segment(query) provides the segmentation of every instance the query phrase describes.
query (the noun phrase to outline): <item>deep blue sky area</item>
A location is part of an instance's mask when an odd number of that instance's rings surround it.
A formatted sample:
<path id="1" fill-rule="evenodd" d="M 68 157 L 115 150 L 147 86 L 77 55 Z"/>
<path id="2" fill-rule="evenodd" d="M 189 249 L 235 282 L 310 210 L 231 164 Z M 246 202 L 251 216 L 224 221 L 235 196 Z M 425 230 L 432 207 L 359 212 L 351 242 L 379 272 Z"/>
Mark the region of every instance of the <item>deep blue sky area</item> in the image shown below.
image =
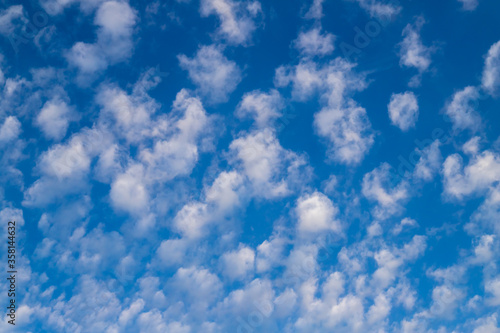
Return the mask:
<path id="1" fill-rule="evenodd" d="M 312 0 L 302 1 L 228 0 L 35 0 L 18 2 L 0 1 L 0 209 L 1 239 L 9 237 L 8 221 L 16 220 L 15 296 L 5 270 L 0 268 L 0 306 L 15 303 L 15 310 L 3 315 L 0 332 L 178 333 L 305 332 L 500 333 L 500 238 L 500 2 L 492 0 L 397 1 L 381 0 Z M 4 269 L 9 263 L 6 243 L 0 253 Z"/>

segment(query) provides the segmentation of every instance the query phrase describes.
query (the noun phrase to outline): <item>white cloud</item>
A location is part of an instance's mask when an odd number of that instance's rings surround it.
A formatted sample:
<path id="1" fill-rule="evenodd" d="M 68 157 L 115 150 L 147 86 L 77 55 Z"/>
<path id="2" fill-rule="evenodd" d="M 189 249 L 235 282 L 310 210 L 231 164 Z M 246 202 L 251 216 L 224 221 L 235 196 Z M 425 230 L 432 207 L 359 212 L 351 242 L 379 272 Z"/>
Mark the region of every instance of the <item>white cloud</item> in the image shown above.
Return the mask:
<path id="1" fill-rule="evenodd" d="M 272 130 L 268 129 L 253 132 L 245 136 L 235 139 L 230 145 L 230 163 L 242 168 L 242 172 L 251 182 L 254 196 L 271 199 L 288 195 L 295 189 L 308 181 L 310 172 L 309 168 L 304 158 L 291 151 L 284 149 L 280 144 Z"/>
<path id="2" fill-rule="evenodd" d="M 242 198 L 245 192 L 245 188 L 243 182 L 243 177 L 238 173 L 234 171 L 230 172 L 221 172 L 213 182 L 211 186 L 205 189 L 205 201 L 195 201 L 187 203 L 179 210 L 174 219 L 174 229 L 189 239 L 194 239 L 203 237 L 210 232 L 208 228 L 224 221 L 226 216 L 230 216 L 233 211 L 241 204 Z"/>
<path id="3" fill-rule="evenodd" d="M 411 86 L 419 86 L 422 73 L 428 70 L 430 66 L 432 49 L 424 45 L 421 40 L 420 31 L 425 21 L 422 17 L 417 17 L 415 24 L 409 24 L 403 29 L 402 36 L 405 38 L 398 45 L 400 49 L 400 66 L 411 67 L 416 68 L 420 73 L 413 77 L 409 84 Z"/>
<path id="4" fill-rule="evenodd" d="M 402 203 L 409 197 L 407 181 L 401 180 L 399 184 L 391 184 L 391 172 L 393 172 L 391 168 L 387 163 L 383 163 L 381 166 L 366 174 L 363 176 L 362 192 L 365 197 L 370 200 L 376 201 L 378 204 L 374 210 L 374 214 L 376 218 L 384 219 L 396 214 L 400 213 L 403 209 Z"/>
<path id="5" fill-rule="evenodd" d="M 200 6 L 201 15 L 206 17 L 213 14 L 218 15 L 220 22 L 220 26 L 218 30 L 218 35 L 226 40 L 230 43 L 236 45 L 240 44 L 247 45 L 250 41 L 252 33 L 255 31 L 256 27 L 254 20 L 261 11 L 261 4 L 257 1 L 248 2 L 244 1 L 222 0 L 202 0 Z"/>
<path id="6" fill-rule="evenodd" d="M 491 295 L 491 297 L 487 298 L 487 300 L 488 304 L 492 306 L 496 306 L 500 305 L 500 276 L 497 277 L 489 280 L 485 282 L 485 291 Z"/>
<path id="7" fill-rule="evenodd" d="M 110 1 L 106 1 L 99 6 L 94 19 L 94 24 L 99 27 L 97 34 L 97 41 L 93 44 L 78 42 L 66 53 L 66 57 L 69 63 L 80 70 L 79 83 L 83 85 L 98 72 L 104 70 L 109 66 L 125 60 L 131 56 L 133 45 L 132 39 L 133 29 L 137 21 L 137 16 L 135 10 L 131 8 L 127 2 Z"/>
<path id="8" fill-rule="evenodd" d="M 314 28 L 310 30 L 305 32 L 301 32 L 298 37 L 294 42 L 294 46 L 300 52 L 302 56 L 323 56 L 331 54 L 334 50 L 334 44 L 335 36 L 329 33 L 322 34 L 320 28 Z"/>
<path id="9" fill-rule="evenodd" d="M 96 8 L 103 2 L 108 0 L 40 0 L 41 5 L 48 14 L 53 15 L 58 15 L 62 13 L 64 9 L 76 3 L 80 4 L 80 9 L 86 14 L 88 14 Z"/>
<path id="10" fill-rule="evenodd" d="M 7 36 L 14 32 L 18 26 L 23 26 L 28 23 L 28 19 L 24 16 L 24 10 L 22 5 L 15 5 L 7 8 L 1 11 L 0 12 L 0 34 Z"/>
<path id="11" fill-rule="evenodd" d="M 184 257 L 188 244 L 185 239 L 170 239 L 162 241 L 158 249 L 157 250 L 157 254 L 162 263 L 168 266 L 179 264 L 183 262 Z"/>
<path id="12" fill-rule="evenodd" d="M 498 314 L 494 314 L 489 317 L 477 321 L 477 325 L 473 332 L 474 333 L 500 333 L 500 327 L 498 327 L 498 318 L 497 320 Z"/>
<path id="13" fill-rule="evenodd" d="M 363 107 L 358 106 L 355 101 L 350 100 L 345 107 L 325 107 L 315 114 L 314 124 L 319 134 L 328 139 L 331 143 L 328 152 L 329 157 L 334 160 L 341 163 L 351 165 L 360 163 L 373 144 L 374 138 L 371 128 L 371 124 Z"/>
<path id="14" fill-rule="evenodd" d="M 183 69 L 188 71 L 189 76 L 193 83 L 198 86 L 200 93 L 206 97 L 212 103 L 218 103 L 227 101 L 230 94 L 234 91 L 241 80 L 241 71 L 235 62 L 229 60 L 224 56 L 219 48 L 214 45 L 201 47 L 194 58 L 189 58 L 183 54 L 178 56 L 180 65 Z"/>
<path id="15" fill-rule="evenodd" d="M 364 308 L 362 299 L 356 295 L 348 294 L 343 297 L 339 297 L 344 291 L 344 280 L 342 275 L 336 272 L 329 276 L 323 285 L 322 298 L 317 298 L 318 288 L 316 279 L 310 279 L 306 281 L 298 288 L 301 304 L 299 315 L 294 324 L 294 331 L 301 332 L 309 332 L 314 331 L 321 332 L 325 331 L 358 332 L 362 331 L 364 321 Z"/>
<path id="16" fill-rule="evenodd" d="M 21 132 L 21 124 L 19 120 L 15 117 L 13 116 L 8 116 L 0 127 L 0 144 L 3 144 L 11 141 L 18 138 Z"/>
<path id="17" fill-rule="evenodd" d="M 124 326 L 141 312 L 145 305 L 145 304 L 144 300 L 140 299 L 139 299 L 135 301 L 129 306 L 129 308 L 123 310 L 119 317 L 118 321 L 120 325 Z"/>
<path id="18" fill-rule="evenodd" d="M 223 286 L 218 277 L 207 269 L 195 266 L 187 268 L 179 268 L 169 282 L 171 284 L 170 289 L 172 293 L 181 293 L 187 296 L 187 298 L 192 306 L 197 305 L 201 305 L 203 308 L 213 302 L 217 298 L 221 291 Z"/>
<path id="19" fill-rule="evenodd" d="M 217 207 L 217 209 L 223 212 L 230 211 L 235 207 L 237 207 L 241 204 L 244 187 L 244 179 L 238 172 L 234 171 L 228 172 L 221 172 L 214 181 L 212 185 L 205 191 L 206 202 L 213 204 Z"/>
<path id="20" fill-rule="evenodd" d="M 108 115 L 112 117 L 112 123 L 116 130 L 116 135 L 125 137 L 130 142 L 135 143 L 140 141 L 146 137 L 151 135 L 152 130 L 151 116 L 155 113 L 157 106 L 152 100 L 136 94 L 129 95 L 124 91 L 117 87 L 108 85 L 102 85 L 96 97 L 97 103 L 102 107 L 100 116 L 104 120 Z"/>
<path id="21" fill-rule="evenodd" d="M 500 40 L 490 47 L 485 62 L 483 71 L 482 82 L 482 87 L 491 95 L 496 96 L 500 87 Z"/>
<path id="22" fill-rule="evenodd" d="M 234 251 L 224 253 L 221 258 L 221 263 L 222 261 L 224 275 L 225 275 L 231 280 L 243 280 L 251 277 L 253 272 L 255 268 L 255 254 L 254 250 L 246 246 L 240 245 L 239 249 Z"/>
<path id="23" fill-rule="evenodd" d="M 278 265 L 280 265 L 283 259 L 283 254 L 287 241 L 286 239 L 278 236 L 273 236 L 268 240 L 266 240 L 257 247 L 256 264 L 256 268 L 258 273 L 266 272 L 271 269 Z"/>
<path id="24" fill-rule="evenodd" d="M 65 144 L 60 144 L 54 145 L 40 157 L 40 166 L 43 172 L 47 175 L 63 178 L 75 177 L 76 175 L 80 176 L 89 172 L 92 157 L 95 153 L 93 149 L 97 148 L 89 145 L 87 140 L 93 140 L 92 136 L 95 135 L 95 131 L 89 131 L 84 134 L 81 132 L 75 135 Z"/>
<path id="25" fill-rule="evenodd" d="M 132 213 L 142 213 L 148 207 L 149 195 L 146 187 L 143 181 L 143 169 L 141 165 L 132 165 L 125 173 L 118 175 L 111 185 L 110 196 L 112 204 L 116 209 L 126 211 Z"/>
<path id="26" fill-rule="evenodd" d="M 23 215 L 23 211 L 20 209 L 6 207 L 8 208 L 3 208 L 0 212 L 0 218 L 5 221 L 15 221 L 16 225 L 23 226 L 24 226 L 25 223 Z M 2 230 L 2 235 L 4 235 L 3 231 Z M 7 231 L 7 228 L 5 228 L 5 231 Z"/>
<path id="27" fill-rule="evenodd" d="M 437 317 L 448 319 L 454 318 L 455 313 L 456 309 L 460 306 L 462 301 L 465 296 L 464 292 L 458 288 L 444 285 L 433 288 L 432 297 L 433 302 L 430 310 L 431 314 Z"/>
<path id="28" fill-rule="evenodd" d="M 299 284 L 314 276 L 318 269 L 317 257 L 318 255 L 318 246 L 314 245 L 296 245 L 285 260 L 286 266 L 286 270 L 282 277 L 287 284 Z"/>
<path id="29" fill-rule="evenodd" d="M 183 89 L 177 94 L 176 99 L 173 104 L 173 110 L 171 113 L 171 118 L 167 120 L 165 132 L 169 134 L 167 138 L 155 141 L 152 148 L 145 148 L 140 151 L 139 157 L 146 169 L 145 175 L 147 182 L 166 181 L 171 180 L 176 177 L 189 175 L 196 164 L 201 149 L 199 147 L 200 141 L 206 133 L 211 131 L 211 120 L 208 116 L 201 102 L 198 98 L 194 97 L 187 91 Z M 149 126 L 139 126 L 139 133 L 144 133 Z M 130 109 L 130 114 L 134 115 L 134 109 Z M 147 114 L 143 114 L 146 119 L 144 123 L 147 124 Z M 160 119 L 158 127 L 163 126 Z M 134 122 L 130 119 L 132 126 L 135 126 Z M 137 138 L 142 138 L 139 134 Z"/>
<path id="30" fill-rule="evenodd" d="M 480 143 L 481 139 L 479 136 L 475 136 L 468 141 L 462 146 L 462 150 L 465 154 L 473 156 L 478 154 L 480 150 Z"/>
<path id="31" fill-rule="evenodd" d="M 354 65 L 340 58 L 339 57 L 318 69 L 317 64 L 311 61 L 303 61 L 294 67 L 281 67 L 276 70 L 275 85 L 280 86 L 286 86 L 292 83 L 292 98 L 302 101 L 308 100 L 317 93 L 321 93 L 321 100 L 327 104 L 315 116 L 314 125 L 319 135 L 327 139 L 329 143 L 328 154 L 329 159 L 345 164 L 359 164 L 374 143 L 373 135 L 370 122 L 367 115 L 366 110 L 348 96 L 367 87 L 364 77 L 353 72 Z"/>
<path id="32" fill-rule="evenodd" d="M 228 313 L 226 316 L 236 317 L 241 316 L 247 317 L 249 313 L 251 313 L 258 310 L 263 317 L 269 317 L 274 310 L 274 306 L 273 302 L 275 294 L 270 281 L 265 279 L 256 279 L 246 284 L 243 288 L 234 290 L 219 304 L 221 311 Z M 230 330 L 235 330 L 232 326 Z M 232 325 L 234 322 L 230 321 Z"/>
<path id="33" fill-rule="evenodd" d="M 446 105 L 445 111 L 452 121 L 454 130 L 462 130 L 469 129 L 473 131 L 478 130 L 481 125 L 481 118 L 475 109 L 473 103 L 475 101 L 479 98 L 479 93 L 476 87 L 469 86 L 455 93 L 451 101 Z"/>
<path id="34" fill-rule="evenodd" d="M 206 229 L 209 222 L 208 209 L 207 204 L 203 203 L 196 202 L 194 203 L 186 204 L 176 215 L 174 221 L 174 225 L 176 229 L 184 236 L 190 238 L 198 238 L 202 236 L 207 233 Z"/>
<path id="35" fill-rule="evenodd" d="M 472 11 L 476 9 L 479 4 L 479 1 L 477 0 L 457 0 L 462 3 L 463 7 L 464 10 L 468 11 Z"/>
<path id="36" fill-rule="evenodd" d="M 84 275 L 79 279 L 70 299 L 66 301 L 64 295 L 50 306 L 41 308 L 35 311 L 35 315 L 40 318 L 50 316 L 50 327 L 54 327 L 58 331 L 72 331 L 74 332 L 87 330 L 94 331 L 112 331 L 115 324 L 122 310 L 122 305 L 116 294 L 110 290 L 106 284 L 87 275 Z"/>
<path id="37" fill-rule="evenodd" d="M 40 127 L 47 138 L 58 140 L 62 139 L 66 134 L 70 121 L 75 119 L 72 108 L 66 104 L 66 102 L 57 97 L 45 103 L 36 119 L 36 124 Z"/>
<path id="38" fill-rule="evenodd" d="M 266 127 L 272 125 L 273 121 L 282 116 L 282 109 L 285 107 L 283 99 L 278 91 L 272 89 L 269 93 L 265 93 L 258 91 L 253 91 L 244 95 L 241 102 L 239 104 L 235 113 L 240 119 L 250 115 L 255 121 L 258 127 Z"/>
<path id="39" fill-rule="evenodd" d="M 495 248 L 495 243 L 496 235 L 482 235 L 478 243 L 474 249 L 474 257 L 472 260 L 474 263 L 485 264 L 489 263 L 492 260 L 494 260 Z"/>
<path id="40" fill-rule="evenodd" d="M 424 253 L 426 246 L 427 237 L 417 235 L 412 238 L 412 241 L 406 244 L 401 248 L 389 249 L 384 247 L 373 254 L 373 257 L 377 263 L 378 267 L 373 274 L 371 284 L 374 288 L 374 292 L 376 294 L 385 289 L 395 282 L 397 278 L 401 276 L 402 268 L 405 263 L 406 262 L 414 260 Z"/>
<path id="41" fill-rule="evenodd" d="M 443 164 L 443 175 L 444 193 L 454 198 L 461 199 L 466 196 L 483 192 L 489 188 L 496 182 L 500 181 L 500 156 L 490 151 L 485 151 L 480 154 L 470 159 L 469 164 L 463 168 L 463 161 L 460 155 L 454 154 L 448 157 Z"/>
<path id="42" fill-rule="evenodd" d="M 402 8 L 399 6 L 389 3 L 383 3 L 386 1 L 376 0 L 353 0 L 359 3 L 360 7 L 367 11 L 370 15 L 370 16 L 385 20 L 389 20 L 400 12 Z"/>
<path id="43" fill-rule="evenodd" d="M 323 4 L 324 0 L 313 0 L 312 4 L 307 12 L 304 17 L 307 19 L 319 19 L 324 16 L 323 15 Z"/>
<path id="44" fill-rule="evenodd" d="M 337 232 L 337 233 L 341 232 L 341 226 L 339 221 L 335 219 L 338 212 L 338 208 L 336 208 L 328 197 L 321 193 L 316 192 L 310 195 L 305 195 L 299 198 L 297 202 L 296 212 L 298 216 L 298 223 L 297 227 L 299 234 L 306 235 L 311 233 L 315 234 L 322 233 L 329 231 Z"/>
<path id="45" fill-rule="evenodd" d="M 122 61 L 130 56 L 133 45 L 131 38 L 134 26 L 137 20 L 137 16 L 135 10 L 131 8 L 129 4 L 125 2 L 111 1 L 106 1 L 97 10 L 94 22 L 99 27 L 98 36 L 98 44 L 100 44 L 104 53 L 111 64 Z"/>
<path id="46" fill-rule="evenodd" d="M 417 227 L 418 225 L 418 224 L 414 219 L 408 218 L 404 218 L 400 223 L 393 228 L 392 232 L 394 235 L 398 235 L 402 232 L 404 228 L 409 227 Z"/>
<path id="47" fill-rule="evenodd" d="M 137 322 L 140 329 L 140 333 L 161 333 L 165 332 L 180 333 L 191 333 L 192 331 L 190 327 L 179 322 L 168 322 L 167 317 L 166 319 L 158 309 L 154 309 L 148 312 L 144 312 L 139 315 Z"/>
<path id="48" fill-rule="evenodd" d="M 399 127 L 403 131 L 407 131 L 411 128 L 415 127 L 418 118 L 419 110 L 417 99 L 414 93 L 407 91 L 408 92 L 397 94 L 392 94 L 390 102 L 388 105 L 389 116 L 393 124 Z"/>
<path id="49" fill-rule="evenodd" d="M 392 308 L 391 300 L 387 296 L 383 294 L 379 294 L 375 299 L 373 305 L 369 309 L 367 313 L 367 320 L 368 324 L 373 324 L 381 321 L 387 318 Z"/>
<path id="50" fill-rule="evenodd" d="M 439 140 L 436 140 L 426 147 L 420 152 L 421 156 L 418 162 L 415 167 L 413 175 L 416 179 L 420 179 L 426 181 L 431 181 L 439 170 L 441 165 L 442 157 L 440 149 L 441 144 Z"/>

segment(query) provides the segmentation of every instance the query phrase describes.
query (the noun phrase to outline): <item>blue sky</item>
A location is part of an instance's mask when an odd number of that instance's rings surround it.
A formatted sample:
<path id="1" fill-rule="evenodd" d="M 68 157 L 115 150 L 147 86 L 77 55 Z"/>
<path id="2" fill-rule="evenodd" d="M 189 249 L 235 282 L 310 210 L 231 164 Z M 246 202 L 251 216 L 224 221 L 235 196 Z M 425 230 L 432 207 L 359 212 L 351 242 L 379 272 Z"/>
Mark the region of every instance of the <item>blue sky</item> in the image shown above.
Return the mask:
<path id="1" fill-rule="evenodd" d="M 0 12 L 0 203 L 1 237 L 7 238 L 7 220 L 17 220 L 17 326 L 1 321 L 0 332 L 172 332 L 367 332 L 441 333 L 450 332 L 498 333 L 500 296 L 500 182 L 500 21 L 500 2 L 483 0 L 403 1 L 365 0 L 252 1 L 218 0 L 123 1 L 115 0 L 34 0 L 13 4 L 3 0 Z M 0 294 L 7 301 L 7 279 L 0 279 Z M 0 257 L 7 265 L 6 246 Z"/>

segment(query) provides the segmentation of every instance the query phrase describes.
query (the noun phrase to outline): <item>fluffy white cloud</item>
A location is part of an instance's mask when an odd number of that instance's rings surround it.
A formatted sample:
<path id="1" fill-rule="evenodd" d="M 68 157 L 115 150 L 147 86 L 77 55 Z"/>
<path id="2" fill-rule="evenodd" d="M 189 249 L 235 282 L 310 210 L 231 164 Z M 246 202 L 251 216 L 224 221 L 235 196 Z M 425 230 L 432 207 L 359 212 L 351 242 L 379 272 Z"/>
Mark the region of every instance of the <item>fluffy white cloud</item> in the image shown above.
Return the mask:
<path id="1" fill-rule="evenodd" d="M 141 312 L 145 305 L 145 301 L 141 299 L 137 299 L 139 300 L 134 301 L 128 308 L 123 310 L 120 315 L 118 321 L 120 325 L 124 326 Z"/>
<path id="2" fill-rule="evenodd" d="M 322 98 L 328 104 L 315 114 L 314 125 L 319 135 L 327 139 L 329 143 L 328 155 L 330 159 L 346 164 L 356 164 L 360 162 L 373 144 L 373 135 L 370 122 L 364 108 L 348 97 L 353 92 L 364 89 L 366 85 L 363 78 L 351 72 L 354 65 L 338 58 L 319 70 L 314 62 L 302 62 L 294 68 L 279 67 L 276 72 L 275 85 L 284 86 L 292 82 L 292 96 L 299 100 L 306 100 L 318 92 L 322 94 Z"/>
<path id="3" fill-rule="evenodd" d="M 490 94 L 496 96 L 500 87 L 500 40 L 490 47 L 485 62 L 483 71 L 482 82 L 482 87 Z"/>
<path id="4" fill-rule="evenodd" d="M 278 91 L 272 89 L 269 93 L 265 93 L 258 91 L 253 91 L 244 95 L 241 102 L 240 102 L 236 111 L 236 115 L 241 118 L 248 116 L 251 116 L 259 127 L 266 127 L 272 125 L 273 121 L 282 115 L 282 109 L 285 107 L 283 99 Z"/>
<path id="5" fill-rule="evenodd" d="M 256 279 L 246 284 L 245 284 L 243 288 L 234 290 L 219 304 L 222 313 L 226 313 L 226 316 L 232 316 L 236 317 L 241 316 L 247 317 L 251 313 L 258 310 L 264 318 L 270 316 L 274 310 L 274 306 L 273 302 L 275 297 L 275 293 L 270 281 L 265 279 Z M 232 326 L 230 330 L 235 330 Z M 234 325 L 234 322 L 229 322 L 233 325 Z"/>
<path id="6" fill-rule="evenodd" d="M 485 282 L 485 291 L 491 295 L 487 300 L 488 303 L 492 306 L 496 306 L 500 305 L 500 276 L 497 277 L 489 280 Z"/>
<path id="7" fill-rule="evenodd" d="M 295 66 L 281 66 L 276 69 L 275 78 L 275 85 L 279 87 L 284 87 L 290 84 L 292 85 L 292 96 L 294 100 L 305 101 L 318 94 L 326 101 L 328 105 L 337 107 L 345 102 L 349 94 L 365 89 L 367 85 L 364 76 L 355 73 L 354 68 L 356 65 L 341 58 L 337 58 L 321 66 L 310 60 L 304 60 Z"/>
<path id="8" fill-rule="evenodd" d="M 445 112 L 450 118 L 453 124 L 453 128 L 456 130 L 460 130 L 469 129 L 473 131 L 478 130 L 481 125 L 481 118 L 475 109 L 473 102 L 479 98 L 479 93 L 476 87 L 469 86 L 455 93 L 451 101 L 446 105 Z"/>
<path id="9" fill-rule="evenodd" d="M 242 202 L 242 198 L 244 187 L 244 179 L 238 172 L 234 171 L 228 172 L 221 172 L 214 181 L 211 186 L 206 189 L 205 194 L 206 202 L 215 205 L 216 208 L 222 212 L 231 211 L 234 207 L 238 207 Z"/>
<path id="10" fill-rule="evenodd" d="M 477 325 L 473 332 L 474 333 L 500 333 L 500 328 L 498 325 L 498 318 L 497 320 L 498 314 L 494 314 L 489 317 L 481 320 L 477 320 Z"/>
<path id="11" fill-rule="evenodd" d="M 130 57 L 133 47 L 132 36 L 137 17 L 135 10 L 131 8 L 127 2 L 117 1 L 104 1 L 99 7 L 95 15 L 94 24 L 99 27 L 97 34 L 97 41 L 93 44 L 78 42 L 66 53 L 66 57 L 69 63 L 78 68 L 80 72 L 79 83 L 83 85 L 90 78 L 97 72 L 104 70 L 109 66 L 122 61 Z"/>
<path id="12" fill-rule="evenodd" d="M 431 181 L 439 170 L 441 166 L 442 157 L 440 149 L 441 144 L 439 140 L 435 140 L 435 141 L 421 151 L 420 152 L 421 157 L 416 165 L 413 173 L 413 177 L 425 181 Z"/>
<path id="13" fill-rule="evenodd" d="M 309 168 L 304 158 L 291 151 L 284 149 L 280 144 L 272 130 L 265 129 L 260 131 L 256 131 L 236 139 L 230 144 L 231 163 L 242 169 L 242 173 L 248 178 L 252 185 L 254 196 L 271 199 L 288 195 L 295 189 L 308 181 L 310 172 Z"/>
<path id="14" fill-rule="evenodd" d="M 465 296 L 464 292 L 458 288 L 444 285 L 433 288 L 432 297 L 433 302 L 430 310 L 431 314 L 437 317 L 446 318 L 450 319 L 454 317 L 456 310 L 461 304 L 462 301 Z"/>
<path id="15" fill-rule="evenodd" d="M 359 3 L 360 7 L 367 11 L 370 15 L 370 16 L 378 18 L 382 20 L 389 20 L 395 15 L 399 14 L 402 8 L 398 6 L 393 3 L 392 4 L 388 1 L 382 0 L 353 0 Z"/>
<path id="16" fill-rule="evenodd" d="M 334 44 L 335 36 L 329 33 L 322 34 L 320 28 L 314 28 L 308 31 L 301 32 L 298 37 L 294 42 L 295 48 L 300 52 L 302 56 L 324 56 L 330 54 L 334 51 Z"/>
<path id="17" fill-rule="evenodd" d="M 461 199 L 466 196 L 483 192 L 489 188 L 496 182 L 500 181 L 500 156 L 490 151 L 485 151 L 480 154 L 471 158 L 467 166 L 463 167 L 463 161 L 460 155 L 456 154 L 447 157 L 443 165 L 443 173 L 444 193 L 454 198 Z"/>
<path id="18" fill-rule="evenodd" d="M 230 94 L 234 91 L 241 80 L 241 71 L 235 62 L 229 60 L 224 56 L 219 48 L 214 45 L 201 47 L 194 58 L 189 58 L 183 54 L 178 56 L 180 65 L 183 69 L 188 71 L 189 76 L 193 83 L 198 86 L 200 93 L 206 97 L 212 103 L 218 103 L 227 101 Z"/>
<path id="19" fill-rule="evenodd" d="M 116 135 L 120 137 L 124 136 L 129 142 L 136 143 L 151 135 L 153 131 L 151 120 L 152 115 L 155 113 L 157 106 L 154 101 L 138 94 L 129 94 L 115 86 L 103 85 L 96 97 L 97 103 L 102 107 L 100 116 L 104 121 L 108 115 L 112 117 L 112 123 L 116 130 Z"/>
<path id="20" fill-rule="evenodd" d="M 196 305 L 206 306 L 213 302 L 218 296 L 222 289 L 222 284 L 218 277 L 207 269 L 193 266 L 194 267 L 183 268 L 179 268 L 173 277 L 169 281 L 172 293 L 180 293 L 185 295 L 193 306 Z"/>
<path id="21" fill-rule="evenodd" d="M 108 0 L 41 0 L 40 2 L 42 6 L 48 14 L 53 15 L 58 15 L 62 13 L 64 9 L 74 4 L 79 4 L 81 9 L 85 14 L 89 14 L 90 12 L 94 10 L 103 2 Z"/>
<path id="22" fill-rule="evenodd" d="M 141 165 L 133 165 L 125 173 L 118 175 L 111 185 L 110 196 L 113 206 L 118 209 L 132 213 L 143 213 L 143 211 L 148 206 L 149 196 L 148 192 L 143 180 L 143 175 L 144 171 Z"/>
<path id="23" fill-rule="evenodd" d="M 210 220 L 208 213 L 208 206 L 204 203 L 197 202 L 193 203 L 187 204 L 176 214 L 174 221 L 174 225 L 176 229 L 184 236 L 190 238 L 198 238 L 204 235 L 207 231 L 207 227 Z"/>
<path id="24" fill-rule="evenodd" d="M 418 224 L 414 219 L 408 218 L 404 218 L 400 223 L 393 228 L 392 233 L 395 235 L 399 235 L 403 230 L 404 229 L 408 227 L 417 227 L 418 225 Z"/>
<path id="25" fill-rule="evenodd" d="M 0 144 L 6 143 L 18 138 L 20 133 L 21 133 L 21 124 L 19 120 L 15 117 L 13 116 L 9 116 L 7 117 L 6 117 L 3 123 L 0 127 Z"/>
<path id="26" fill-rule="evenodd" d="M 350 294 L 340 297 L 344 292 L 344 279 L 342 275 L 337 272 L 331 274 L 322 286 L 322 298 L 315 297 L 318 293 L 318 285 L 316 279 L 310 279 L 306 281 L 300 286 L 298 291 L 301 302 L 300 316 L 294 323 L 294 330 L 300 332 L 307 332 L 313 329 L 316 331 L 328 331 L 355 332 L 361 331 L 364 323 L 364 308 L 362 299 L 356 295 Z"/>
<path id="27" fill-rule="evenodd" d="M 242 280 L 246 279 L 251 276 L 254 270 L 255 266 L 255 254 L 254 250 L 248 247 L 244 246 L 240 246 L 238 250 L 233 251 L 224 253 L 221 258 L 221 263 L 222 263 L 224 275 L 225 275 L 231 280 Z"/>
<path id="28" fill-rule="evenodd" d="M 190 325 L 183 325 L 182 323 L 174 321 L 172 322 L 168 322 L 167 318 L 165 318 L 161 312 L 156 309 L 154 309 L 148 312 L 141 313 L 137 321 L 140 328 L 140 333 L 160 333 L 164 332 L 181 333 L 191 333 L 192 331 Z"/>
<path id="29" fill-rule="evenodd" d="M 246 45 L 250 42 L 252 33 L 255 31 L 256 27 L 254 20 L 261 11 L 261 4 L 257 1 L 252 1 L 214 0 L 202 0 L 200 6 L 200 12 L 204 17 L 214 14 L 218 16 L 220 21 L 220 26 L 218 30 L 218 35 L 232 44 L 241 44 Z"/>
<path id="30" fill-rule="evenodd" d="M 464 10 L 468 11 L 472 11 L 476 9 L 479 4 L 479 1 L 477 0 L 457 0 L 462 3 L 463 7 Z"/>
<path id="31" fill-rule="evenodd" d="M 186 90 L 181 90 L 177 95 L 173 105 L 173 113 L 168 131 L 170 135 L 164 139 L 155 141 L 153 148 L 146 148 L 141 150 L 139 155 L 140 159 L 146 167 L 146 179 L 151 182 L 158 181 L 168 181 L 178 176 L 189 175 L 194 167 L 198 159 L 199 150 L 198 145 L 203 134 L 210 130 L 210 120 L 201 102 L 198 98 L 194 97 Z M 134 109 L 130 109 L 131 115 L 135 114 Z M 147 119 L 147 113 L 143 115 Z M 160 127 L 162 123 L 160 119 Z"/>
<path id="32" fill-rule="evenodd" d="M 36 119 L 36 124 L 40 127 L 47 138 L 58 140 L 62 139 L 66 134 L 70 121 L 75 119 L 75 116 L 71 107 L 64 101 L 58 98 L 55 98 L 47 102 L 46 102 L 38 115 Z"/>
<path id="33" fill-rule="evenodd" d="M 375 217 L 383 219 L 399 213 L 403 210 L 402 203 L 409 197 L 408 189 L 408 185 L 405 180 L 401 180 L 399 184 L 391 184 L 391 172 L 394 172 L 387 163 L 383 163 L 381 166 L 368 173 L 363 177 L 362 190 L 363 195 L 369 200 L 376 201 L 378 205 L 374 210 Z"/>
<path id="34" fill-rule="evenodd" d="M 393 124 L 399 127 L 403 131 L 408 131 L 410 128 L 415 127 L 418 118 L 419 110 L 417 99 L 414 93 L 406 91 L 408 92 L 397 94 L 392 94 L 390 101 L 388 105 L 389 116 Z"/>
<path id="35" fill-rule="evenodd" d="M 323 4 L 324 0 L 313 0 L 313 1 L 309 9 L 306 13 L 304 17 L 307 19 L 319 19 L 324 16 L 323 15 Z"/>
<path id="36" fill-rule="evenodd" d="M 24 14 L 24 10 L 22 5 L 14 5 L 0 11 L 0 34 L 7 36 L 15 31 L 16 27 L 27 24 L 28 20 Z"/>
<path id="37" fill-rule="evenodd" d="M 243 177 L 238 173 L 234 171 L 230 172 L 221 172 L 214 181 L 211 186 L 205 189 L 205 200 L 201 201 L 194 201 L 186 204 L 179 210 L 174 219 L 174 229 L 189 239 L 196 239 L 204 236 L 209 232 L 208 228 L 222 222 L 224 218 L 228 216 L 239 206 L 246 191 L 243 182 Z"/>
<path id="38" fill-rule="evenodd" d="M 287 239 L 274 235 L 268 240 L 266 240 L 257 247 L 256 264 L 256 268 L 258 273 L 266 272 L 271 269 L 275 266 L 280 265 L 283 259 L 283 254 L 285 247 L 287 243 Z"/>
<path id="39" fill-rule="evenodd" d="M 494 259 L 494 256 L 496 244 L 496 235 L 484 235 L 480 237 L 480 238 L 478 243 L 474 249 L 474 257 L 472 260 L 474 263 L 485 264 L 489 262 Z"/>
<path id="40" fill-rule="evenodd" d="M 186 249 L 189 244 L 183 239 L 171 239 L 162 241 L 158 249 L 157 250 L 157 254 L 162 263 L 168 266 L 177 264 L 181 264 L 183 261 Z"/>
<path id="41" fill-rule="evenodd" d="M 400 66 L 411 67 L 416 68 L 420 73 L 413 77 L 409 84 L 411 86 L 419 86 L 420 84 L 421 74 L 426 71 L 430 66 L 432 49 L 424 45 L 421 40 L 420 31 L 425 22 L 424 18 L 419 16 L 414 24 L 408 24 L 404 29 L 402 33 L 403 39 L 398 45 L 400 49 Z"/>
<path id="42" fill-rule="evenodd" d="M 311 233 L 315 234 L 330 231 L 337 232 L 337 233 L 341 232 L 341 226 L 339 221 L 334 218 L 338 212 L 338 210 L 333 204 L 330 199 L 323 194 L 318 192 L 316 192 L 309 195 L 305 195 L 299 198 L 297 202 L 296 212 L 298 217 L 298 223 L 297 227 L 299 234 L 304 234 L 306 235 Z"/>
<path id="43" fill-rule="evenodd" d="M 97 130 L 93 130 L 82 131 L 72 136 L 67 143 L 54 145 L 40 157 L 40 166 L 44 174 L 61 178 L 73 177 L 88 173 L 90 166 L 92 157 L 96 156 L 102 147 L 99 145 L 103 143 L 103 134 Z"/>

